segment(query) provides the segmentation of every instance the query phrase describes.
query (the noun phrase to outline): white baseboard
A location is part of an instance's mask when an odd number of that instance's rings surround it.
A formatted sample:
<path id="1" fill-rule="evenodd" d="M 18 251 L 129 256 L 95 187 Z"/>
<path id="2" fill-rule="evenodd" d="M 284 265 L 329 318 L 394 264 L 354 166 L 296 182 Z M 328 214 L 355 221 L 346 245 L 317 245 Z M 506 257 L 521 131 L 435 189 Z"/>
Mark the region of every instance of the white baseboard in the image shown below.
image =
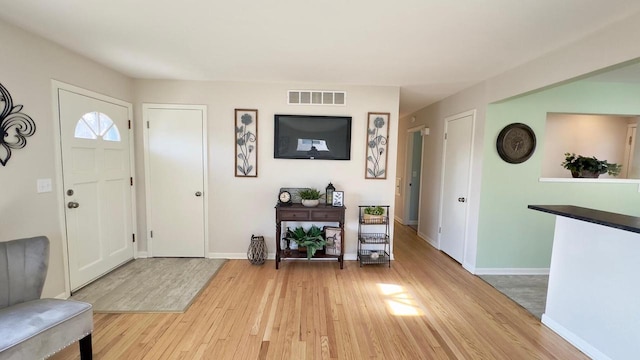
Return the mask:
<path id="1" fill-rule="evenodd" d="M 437 245 L 437 241 L 434 240 L 425 234 L 421 232 L 417 232 L 418 237 L 425 241 L 432 246 L 437 249 L 439 249 Z"/>
<path id="2" fill-rule="evenodd" d="M 541 322 L 566 340 L 577 348 L 583 352 L 588 356 L 595 360 L 611 360 L 611 358 L 601 352 L 583 339 L 567 329 L 549 317 L 545 314 L 542 314 Z"/>
<path id="3" fill-rule="evenodd" d="M 418 225 L 418 220 L 410 220 L 408 221 L 407 221 L 406 225 Z"/>
<path id="4" fill-rule="evenodd" d="M 235 259 L 233 260 L 242 259 L 247 259 L 247 253 L 209 253 L 207 257 L 207 258 L 214 259 Z M 268 259 L 274 259 L 274 255 L 272 254 L 268 254 Z"/>
<path id="5" fill-rule="evenodd" d="M 149 256 L 148 257 L 148 252 L 144 251 L 138 251 L 137 253 L 137 257 L 135 258 L 148 258 Z"/>
<path id="6" fill-rule="evenodd" d="M 467 262 L 464 262 L 462 265 L 464 269 L 465 269 L 472 274 L 476 274 L 476 270 L 475 266 Z"/>
<path id="7" fill-rule="evenodd" d="M 473 273 L 476 275 L 549 275 L 549 268 L 475 268 Z"/>
<path id="8" fill-rule="evenodd" d="M 53 298 L 65 300 L 69 298 L 69 296 L 64 292 L 62 293 L 57 295 Z"/>
<path id="9" fill-rule="evenodd" d="M 404 224 L 404 220 L 398 216 L 394 216 L 394 220 L 402 224 Z"/>

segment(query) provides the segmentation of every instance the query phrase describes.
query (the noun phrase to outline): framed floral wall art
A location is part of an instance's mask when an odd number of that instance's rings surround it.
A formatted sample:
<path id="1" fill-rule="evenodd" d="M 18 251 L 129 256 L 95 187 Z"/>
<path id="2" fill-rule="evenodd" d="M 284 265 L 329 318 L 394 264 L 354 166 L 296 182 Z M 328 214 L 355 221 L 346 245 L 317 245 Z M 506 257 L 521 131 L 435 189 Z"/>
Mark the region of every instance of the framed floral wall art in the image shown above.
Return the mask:
<path id="1" fill-rule="evenodd" d="M 257 129 L 258 115 L 258 110 L 254 109 L 235 109 L 235 177 L 257 177 L 258 173 L 257 153 L 258 139 Z"/>
<path id="2" fill-rule="evenodd" d="M 386 179 L 387 175 L 387 154 L 388 134 L 390 113 L 372 113 L 368 113 L 367 130 L 366 163 L 365 179 Z"/>

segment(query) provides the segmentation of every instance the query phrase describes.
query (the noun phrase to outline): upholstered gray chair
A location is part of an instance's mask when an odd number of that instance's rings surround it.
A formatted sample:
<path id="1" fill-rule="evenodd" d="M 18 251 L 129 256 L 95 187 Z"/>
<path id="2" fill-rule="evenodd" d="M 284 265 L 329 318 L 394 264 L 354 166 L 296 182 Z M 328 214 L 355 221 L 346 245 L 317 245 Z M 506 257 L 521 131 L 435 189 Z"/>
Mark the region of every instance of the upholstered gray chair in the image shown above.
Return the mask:
<path id="1" fill-rule="evenodd" d="M 92 359 L 91 335 L 93 328 L 93 316 L 91 304 L 71 300 L 49 299 L 40 299 L 48 267 L 49 249 L 49 240 L 45 236 L 0 242 L 0 359 L 40 359 L 45 358 L 79 340 L 81 359 Z"/>

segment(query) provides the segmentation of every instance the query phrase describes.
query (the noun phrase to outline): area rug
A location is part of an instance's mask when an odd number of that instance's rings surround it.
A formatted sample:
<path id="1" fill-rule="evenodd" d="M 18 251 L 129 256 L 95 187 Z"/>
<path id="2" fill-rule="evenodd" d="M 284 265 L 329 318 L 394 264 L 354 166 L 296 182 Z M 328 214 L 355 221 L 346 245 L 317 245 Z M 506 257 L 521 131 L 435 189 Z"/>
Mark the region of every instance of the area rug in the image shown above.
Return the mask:
<path id="1" fill-rule="evenodd" d="M 226 260 L 194 258 L 152 258 L 148 259 L 137 259 L 130 262 L 74 293 L 71 299 L 92 303 L 94 312 L 105 313 L 121 313 L 184 312 L 207 285 Z"/>
<path id="2" fill-rule="evenodd" d="M 499 291 L 523 307 L 538 319 L 540 319 L 545 310 L 548 284 L 548 276 L 540 275 L 483 275 L 479 277 L 491 285 Z"/>

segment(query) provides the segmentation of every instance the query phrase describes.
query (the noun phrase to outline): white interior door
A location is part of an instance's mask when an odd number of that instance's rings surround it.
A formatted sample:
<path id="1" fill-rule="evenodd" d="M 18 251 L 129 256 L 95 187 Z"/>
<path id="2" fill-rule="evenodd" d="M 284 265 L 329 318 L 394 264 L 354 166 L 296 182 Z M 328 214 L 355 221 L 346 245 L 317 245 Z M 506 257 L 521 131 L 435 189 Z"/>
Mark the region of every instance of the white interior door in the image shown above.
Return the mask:
<path id="1" fill-rule="evenodd" d="M 470 171 L 472 148 L 474 114 L 469 114 L 464 116 L 450 118 L 446 122 L 443 169 L 443 177 L 440 236 L 440 249 L 462 264 L 464 256 L 464 251 L 466 240 L 466 232 L 468 208 L 468 197 L 470 181 Z"/>
<path id="2" fill-rule="evenodd" d="M 125 262 L 133 258 L 132 191 L 129 115 L 131 106 L 114 103 L 63 89 L 58 89 L 58 97 L 66 226 L 68 245 L 69 276 L 71 291 L 75 290 Z"/>
<path id="3" fill-rule="evenodd" d="M 153 257 L 204 257 L 206 249 L 206 201 L 207 195 L 205 190 L 206 178 L 206 106 L 155 105 L 145 104 L 143 110 L 143 115 L 147 125 L 146 132 L 147 185 L 148 195 L 147 208 L 149 233 L 151 240 L 150 250 Z"/>

